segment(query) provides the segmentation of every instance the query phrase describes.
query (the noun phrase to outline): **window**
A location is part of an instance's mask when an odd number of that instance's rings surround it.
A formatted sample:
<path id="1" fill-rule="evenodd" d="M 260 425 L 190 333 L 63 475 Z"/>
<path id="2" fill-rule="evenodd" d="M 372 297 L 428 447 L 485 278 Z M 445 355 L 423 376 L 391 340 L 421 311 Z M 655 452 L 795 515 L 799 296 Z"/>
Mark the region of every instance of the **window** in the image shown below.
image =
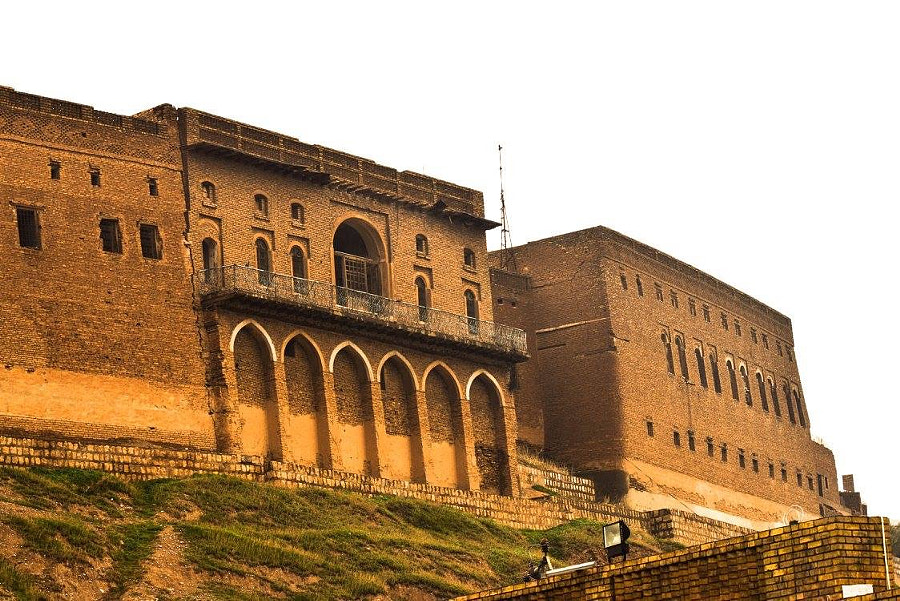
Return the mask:
<path id="1" fill-rule="evenodd" d="M 718 367 L 717 358 L 714 348 L 710 353 L 709 361 L 713 378 L 713 383 L 715 392 L 720 394 L 722 391 L 720 377 Z"/>
<path id="2" fill-rule="evenodd" d="M 100 236 L 102 243 L 102 250 L 106 252 L 122 254 L 121 234 L 118 219 L 100 219 Z"/>
<path id="3" fill-rule="evenodd" d="M 738 388 L 737 384 L 736 373 L 731 359 L 726 360 L 726 364 L 728 371 L 732 396 L 734 400 L 739 400 L 738 392 Z"/>
<path id="4" fill-rule="evenodd" d="M 303 251 L 299 246 L 294 246 L 290 252 L 294 292 L 302 294 L 307 294 L 309 290 L 309 285 L 307 281 L 306 266 L 305 256 Z"/>
<path id="5" fill-rule="evenodd" d="M 680 308 L 679 307 L 678 297 L 676 292 L 674 291 L 670 291 L 670 302 L 672 306 L 676 309 Z"/>
<path id="6" fill-rule="evenodd" d="M 739 320 L 735 319 L 734 322 L 734 326 L 735 334 L 738 336 L 742 336 L 741 326 Z"/>
<path id="7" fill-rule="evenodd" d="M 727 445 L 726 443 L 722 443 L 720 451 L 721 459 L 722 462 L 727 462 L 728 458 L 728 454 Z"/>
<path id="8" fill-rule="evenodd" d="M 714 445 L 713 440 L 710 436 L 706 439 L 707 447 L 707 453 L 709 457 L 713 457 L 714 455 Z"/>
<path id="9" fill-rule="evenodd" d="M 99 169 L 90 169 L 90 177 L 91 185 L 95 187 L 101 187 L 101 174 Z"/>
<path id="10" fill-rule="evenodd" d="M 783 356 L 783 354 L 782 345 L 780 341 L 776 341 L 776 346 L 777 352 L 779 356 Z"/>
<path id="11" fill-rule="evenodd" d="M 269 202 L 267 196 L 260 194 L 254 195 L 255 210 L 256 216 L 263 217 L 268 217 L 269 213 Z"/>
<path id="12" fill-rule="evenodd" d="M 694 452 L 696 449 L 695 439 L 695 435 L 693 431 L 688 431 L 688 447 L 690 451 Z"/>
<path id="13" fill-rule="evenodd" d="M 628 287 L 627 280 L 625 273 L 620 273 L 620 280 L 622 289 L 627 291 Z"/>
<path id="14" fill-rule="evenodd" d="M 769 410 L 766 388 L 761 372 L 756 372 L 756 378 L 762 407 L 763 411 L 768 412 Z"/>
<path id="15" fill-rule="evenodd" d="M 464 293 L 466 309 L 466 314 L 468 321 L 469 332 L 473 334 L 478 334 L 478 302 L 475 294 L 472 290 L 468 289 Z"/>
<path id="16" fill-rule="evenodd" d="M 686 382 L 689 381 L 689 375 L 686 357 L 685 346 L 682 338 L 680 335 L 676 335 L 675 340 L 678 354 L 680 370 L 682 379 Z"/>
<path id="17" fill-rule="evenodd" d="M 268 243 L 262 238 L 257 238 L 255 242 L 256 259 L 258 274 L 258 283 L 268 286 L 272 282 L 271 273 L 271 256 Z"/>
<path id="18" fill-rule="evenodd" d="M 60 162 L 56 161 L 52 161 L 49 163 L 50 171 L 50 178 L 53 180 L 59 180 L 61 173 L 61 166 Z"/>
<path id="19" fill-rule="evenodd" d="M 290 205 L 291 215 L 291 219 L 294 225 L 301 225 L 305 223 L 305 214 L 303 205 L 299 203 L 295 202 Z"/>
<path id="20" fill-rule="evenodd" d="M 797 482 L 797 486 L 802 488 L 803 484 L 803 477 L 801 472 L 797 472 L 796 476 Z"/>
<path id="21" fill-rule="evenodd" d="M 422 234 L 417 234 L 415 238 L 415 244 L 416 252 L 417 256 L 423 257 L 427 257 L 429 252 L 428 243 L 427 237 Z"/>
<path id="22" fill-rule="evenodd" d="M 158 190 L 158 183 L 156 178 L 148 178 L 148 184 L 149 192 L 150 196 L 154 196 L 155 197 L 159 195 Z"/>
<path id="23" fill-rule="evenodd" d="M 215 270 L 219 265 L 218 243 L 213 239 L 208 237 L 202 241 L 202 252 L 204 275 L 204 279 L 207 284 L 211 284 L 219 281 L 219 273 Z"/>
<path id="24" fill-rule="evenodd" d="M 758 458 L 754 457 L 752 459 L 752 468 L 755 473 L 759 473 L 759 463 Z"/>
<path id="25" fill-rule="evenodd" d="M 787 472 L 786 464 L 782 463 L 781 466 L 781 478 L 783 482 L 786 482 L 788 477 Z"/>
<path id="26" fill-rule="evenodd" d="M 743 469 L 746 467 L 745 464 L 745 454 L 743 449 L 738 449 L 739 453 L 738 455 L 738 459 L 739 467 Z"/>
<path id="27" fill-rule="evenodd" d="M 762 342 L 765 349 L 768 350 L 769 348 L 768 340 L 767 336 L 764 332 L 761 336 Z"/>
<path id="28" fill-rule="evenodd" d="M 750 332 L 751 336 L 751 339 L 754 344 L 758 344 L 758 338 L 757 333 L 755 328 L 751 328 Z"/>
<path id="29" fill-rule="evenodd" d="M 768 472 L 769 478 L 774 479 L 775 475 L 775 468 L 774 464 L 770 461 L 768 464 Z"/>
<path id="30" fill-rule="evenodd" d="M 474 251 L 468 248 L 465 248 L 463 254 L 464 266 L 471 269 L 476 269 L 476 259 Z"/>
<path id="31" fill-rule="evenodd" d="M 820 473 L 816 475 L 817 486 L 817 490 L 818 496 L 823 496 L 823 477 Z"/>
<path id="32" fill-rule="evenodd" d="M 790 391 L 788 384 L 785 382 L 783 385 L 783 390 L 786 404 L 788 411 L 789 420 L 791 424 L 795 424 L 796 420 L 794 412 L 794 408 Z"/>
<path id="33" fill-rule="evenodd" d="M 648 436 L 653 437 L 654 435 L 654 425 L 652 421 L 647 419 L 646 423 L 647 431 Z"/>
<path id="34" fill-rule="evenodd" d="M 203 181 L 201 184 L 201 189 L 204 200 L 205 203 L 212 204 L 216 204 L 216 190 L 215 185 L 208 181 Z"/>
<path id="35" fill-rule="evenodd" d="M 655 288 L 656 298 L 659 302 L 663 302 L 663 294 L 662 287 L 657 283 L 654 284 Z"/>
<path id="36" fill-rule="evenodd" d="M 811 491 L 814 489 L 812 476 L 808 475 L 807 476 L 808 489 Z"/>
<path id="37" fill-rule="evenodd" d="M 771 378 L 768 381 L 769 388 L 771 395 L 774 410 L 776 417 L 781 417 L 781 410 L 779 401 L 778 397 L 777 388 Z"/>
<path id="38" fill-rule="evenodd" d="M 665 351 L 667 364 L 667 370 L 670 375 L 674 375 L 674 363 L 671 345 L 668 335 L 664 332 L 661 336 Z"/>
<path id="39" fill-rule="evenodd" d="M 797 417 L 799 422 L 802 427 L 806 427 L 806 422 L 802 405 L 800 397 L 798 391 L 795 389 L 792 391 L 794 400 L 796 404 L 797 413 Z"/>
<path id="40" fill-rule="evenodd" d="M 673 432 L 673 443 L 676 447 L 680 447 L 681 445 L 680 433 L 676 430 L 674 431 Z"/>
<path id="41" fill-rule="evenodd" d="M 789 362 L 793 362 L 794 360 L 793 352 L 791 348 L 787 347 L 786 349 Z"/>
<path id="42" fill-rule="evenodd" d="M 721 313 L 721 322 L 723 329 L 727 331 L 729 328 L 728 321 L 728 317 L 725 313 Z"/>
<path id="43" fill-rule="evenodd" d="M 639 275 L 637 276 L 636 277 L 636 285 L 639 298 L 644 296 L 643 290 L 642 281 Z"/>
<path id="44" fill-rule="evenodd" d="M 691 315 L 691 316 L 695 317 L 697 316 L 696 303 L 694 299 L 693 298 L 689 298 L 689 311 Z"/>
<path id="45" fill-rule="evenodd" d="M 695 357 L 697 366 L 698 376 L 700 381 L 700 385 L 704 388 L 708 388 L 708 385 L 704 360 L 701 348 L 699 346 L 695 348 Z"/>
<path id="46" fill-rule="evenodd" d="M 21 207 L 16 207 L 16 214 L 17 224 L 19 239 L 19 245 L 24 248 L 41 249 L 41 244 L 40 227 L 37 210 Z"/>
<path id="47" fill-rule="evenodd" d="M 703 315 L 704 319 L 708 324 L 711 320 L 710 314 L 710 310 L 709 306 L 704 305 L 703 308 Z"/>
<path id="48" fill-rule="evenodd" d="M 748 375 L 748 373 L 745 365 L 742 364 L 740 367 L 740 371 L 744 390 L 745 401 L 748 406 L 752 406 L 752 397 Z"/>
<path id="49" fill-rule="evenodd" d="M 140 232 L 139 230 L 142 256 L 146 258 L 158 260 L 162 258 L 162 246 L 157 225 L 147 224 L 140 224 Z"/>
<path id="50" fill-rule="evenodd" d="M 428 320 L 428 308 L 430 305 L 430 291 L 424 278 L 420 276 L 415 279 L 415 284 L 417 291 L 417 302 L 419 309 L 419 321 L 424 322 Z"/>

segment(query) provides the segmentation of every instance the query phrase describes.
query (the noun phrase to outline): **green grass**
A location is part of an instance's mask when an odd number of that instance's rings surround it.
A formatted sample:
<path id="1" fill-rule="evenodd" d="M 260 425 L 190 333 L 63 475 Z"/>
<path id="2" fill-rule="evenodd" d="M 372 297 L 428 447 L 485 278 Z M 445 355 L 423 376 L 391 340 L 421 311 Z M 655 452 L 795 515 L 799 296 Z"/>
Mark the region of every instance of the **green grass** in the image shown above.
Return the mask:
<path id="1" fill-rule="evenodd" d="M 24 601 L 33 601 L 48 599 L 39 590 L 31 576 L 21 573 L 10 563 L 7 560 L 0 558 L 0 589 L 4 589 L 14 595 L 17 600 Z"/>
<path id="2" fill-rule="evenodd" d="M 173 525 L 184 544 L 183 560 L 203 575 L 203 594 L 218 599 L 248 600 L 278 597 L 289 599 L 355 599 L 379 595 L 396 596 L 397 591 L 418 590 L 443 598 L 519 582 L 529 562 L 540 559 L 539 540 L 548 538 L 555 566 L 581 562 L 602 554 L 601 524 L 582 519 L 547 530 L 518 530 L 444 506 L 391 496 L 371 497 L 321 489 L 287 489 L 221 476 L 204 475 L 185 479 L 126 482 L 99 472 L 2 468 L 0 472 L 0 492 L 12 502 L 39 510 L 38 515 L 9 515 L 0 519 L 21 536 L 27 549 L 53 563 L 77 564 L 105 562 L 105 584 L 110 599 L 119 598 L 141 579 L 161 529 Z M 0 562 L 0 581 L 20 599 L 36 599 L 35 579 L 16 571 L 10 564 Z M 649 539 L 638 545 L 645 555 L 657 551 L 661 544 Z M 233 576 L 249 584 L 239 587 L 228 583 Z"/>

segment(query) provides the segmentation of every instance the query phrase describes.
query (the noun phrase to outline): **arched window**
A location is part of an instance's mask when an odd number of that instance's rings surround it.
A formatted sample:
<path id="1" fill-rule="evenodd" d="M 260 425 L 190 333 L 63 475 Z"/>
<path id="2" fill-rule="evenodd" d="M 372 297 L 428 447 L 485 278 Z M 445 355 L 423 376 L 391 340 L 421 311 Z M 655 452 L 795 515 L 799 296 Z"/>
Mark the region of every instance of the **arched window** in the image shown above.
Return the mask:
<path id="1" fill-rule="evenodd" d="M 661 338 L 665 350 L 667 365 L 667 369 L 669 374 L 674 375 L 674 363 L 672 351 L 671 344 L 668 337 L 666 333 L 662 333 Z"/>
<path id="2" fill-rule="evenodd" d="M 301 225 L 305 223 L 305 214 L 303 205 L 297 202 L 293 202 L 291 205 L 291 218 L 295 225 Z"/>
<path id="3" fill-rule="evenodd" d="M 781 411 L 780 404 L 778 396 L 777 388 L 771 378 L 769 378 L 768 383 L 772 400 L 774 410 L 776 417 L 781 417 Z"/>
<path id="4" fill-rule="evenodd" d="M 675 341 L 678 354 L 681 376 L 685 382 L 689 381 L 689 376 L 684 343 L 681 336 L 676 336 Z"/>
<path id="5" fill-rule="evenodd" d="M 763 411 L 768 412 L 769 410 L 768 402 L 767 398 L 766 387 L 761 373 L 756 371 L 756 377 Z"/>
<path id="6" fill-rule="evenodd" d="M 299 246 L 294 246 L 290 252 L 294 291 L 301 294 L 307 294 L 309 289 L 307 278 L 305 256 L 303 251 Z"/>
<path id="7" fill-rule="evenodd" d="M 219 267 L 218 244 L 213 238 L 208 237 L 203 239 L 202 244 L 203 274 L 203 278 L 206 283 L 213 283 L 218 281 L 218 277 L 217 268 Z"/>
<path id="8" fill-rule="evenodd" d="M 264 217 L 268 217 L 269 213 L 269 203 L 268 199 L 265 195 L 261 194 L 256 194 L 254 198 L 256 215 Z"/>
<path id="9" fill-rule="evenodd" d="M 748 406 L 752 406 L 752 396 L 751 392 L 749 379 L 747 370 L 745 365 L 741 365 L 740 370 L 744 391 L 745 401 Z"/>
<path id="10" fill-rule="evenodd" d="M 268 244 L 263 238 L 257 238 L 255 243 L 256 253 L 256 260 L 258 272 L 258 280 L 260 284 L 267 286 L 271 284 L 272 277 L 271 274 L 271 255 Z"/>
<path id="11" fill-rule="evenodd" d="M 201 189 L 204 199 L 210 203 L 216 204 L 216 190 L 215 185 L 208 181 L 203 181 L 201 184 Z"/>
<path id="12" fill-rule="evenodd" d="M 710 364 L 713 380 L 714 389 L 717 394 L 722 392 L 720 377 L 718 368 L 717 357 L 715 352 L 711 352 L 709 358 Z"/>
<path id="13" fill-rule="evenodd" d="M 415 284 L 417 291 L 417 302 L 419 309 L 419 320 L 423 322 L 427 321 L 428 317 L 428 309 L 430 306 L 430 291 L 424 278 L 420 276 L 415 279 Z"/>
<path id="14" fill-rule="evenodd" d="M 428 256 L 428 241 L 427 237 L 422 234 L 417 234 L 415 238 L 416 252 L 417 256 L 426 257 Z"/>
<path id="15" fill-rule="evenodd" d="M 464 266 L 474 269 L 476 266 L 476 260 L 474 251 L 466 247 L 463 252 Z"/>
<path id="16" fill-rule="evenodd" d="M 702 387 L 708 388 L 708 384 L 707 379 L 705 365 L 702 352 L 700 347 L 695 347 L 695 355 L 697 366 L 699 380 Z"/>
<path id="17" fill-rule="evenodd" d="M 384 255 L 378 234 L 363 220 L 351 219 L 342 223 L 335 232 L 333 239 L 333 245 L 335 272 L 335 282 L 339 289 L 339 304 L 346 305 L 350 295 L 347 289 L 382 296 L 386 293 L 382 285 L 386 278 Z"/>
<path id="18" fill-rule="evenodd" d="M 468 289 L 465 292 L 466 315 L 468 319 L 468 324 L 469 332 L 473 334 L 477 334 L 479 325 L 478 320 L 478 302 L 475 294 L 472 290 Z"/>
<path id="19" fill-rule="evenodd" d="M 798 391 L 795 388 L 792 392 L 797 411 L 797 417 L 799 422 L 802 427 L 806 427 L 806 422 L 804 412 L 801 401 Z"/>
<path id="20" fill-rule="evenodd" d="M 734 400 L 739 400 L 737 381 L 736 377 L 736 373 L 731 359 L 727 359 L 726 362 L 730 382 L 731 392 Z"/>
<path id="21" fill-rule="evenodd" d="M 792 400 L 789 387 L 786 381 L 783 385 L 783 390 L 786 404 L 788 411 L 789 420 L 791 424 L 795 424 L 796 422 Z"/>

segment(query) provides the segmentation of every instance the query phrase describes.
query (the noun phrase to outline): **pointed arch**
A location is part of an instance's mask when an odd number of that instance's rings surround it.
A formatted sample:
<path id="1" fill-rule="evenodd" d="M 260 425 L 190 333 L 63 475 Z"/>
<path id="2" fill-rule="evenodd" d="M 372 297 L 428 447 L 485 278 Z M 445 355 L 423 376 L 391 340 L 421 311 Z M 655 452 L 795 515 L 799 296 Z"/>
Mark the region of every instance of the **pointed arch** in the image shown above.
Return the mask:
<path id="1" fill-rule="evenodd" d="M 371 364 L 365 353 L 359 346 L 348 340 L 338 344 L 333 350 L 330 357 L 328 367 L 328 371 L 333 372 L 335 360 L 338 354 L 342 349 L 350 347 L 357 353 L 365 366 L 369 382 L 375 381 L 373 377 L 373 372 Z"/>
<path id="2" fill-rule="evenodd" d="M 320 368 L 323 372 L 326 371 L 324 356 L 319 346 L 311 336 L 301 329 L 296 329 L 292 331 L 285 337 L 281 347 L 280 357 L 284 360 L 285 354 L 287 347 L 295 338 L 300 337 L 313 349 L 318 359 Z"/>
<path id="3" fill-rule="evenodd" d="M 414 369 L 410 361 L 402 354 L 399 351 L 393 350 L 385 354 L 379 362 L 376 370 L 375 371 L 375 382 L 381 382 L 381 376 L 383 368 L 387 361 L 393 357 L 398 358 L 401 362 L 405 364 L 409 371 L 409 375 L 417 391 L 422 390 Z"/>
<path id="4" fill-rule="evenodd" d="M 234 352 L 235 340 L 240 330 L 246 326 L 251 326 L 256 328 L 261 336 L 266 340 L 272 361 L 276 362 L 280 359 L 271 337 L 263 326 L 251 317 L 240 322 L 233 330 L 230 338 L 229 347 L 230 352 Z"/>
<path id="5" fill-rule="evenodd" d="M 459 379 L 454 371 L 444 362 L 439 360 L 435 360 L 425 368 L 422 378 L 423 387 L 429 374 L 434 368 L 440 368 L 445 371 L 452 381 L 456 386 L 460 398 L 468 398 L 463 395 L 463 390 L 459 382 Z"/>
<path id="6" fill-rule="evenodd" d="M 465 398 L 470 400 L 471 396 L 471 388 L 473 383 L 478 376 L 483 375 L 495 385 L 499 398 L 501 407 L 507 407 L 506 400 L 502 387 L 499 382 L 491 373 L 484 369 L 478 369 L 470 376 L 466 384 L 465 393 Z"/>

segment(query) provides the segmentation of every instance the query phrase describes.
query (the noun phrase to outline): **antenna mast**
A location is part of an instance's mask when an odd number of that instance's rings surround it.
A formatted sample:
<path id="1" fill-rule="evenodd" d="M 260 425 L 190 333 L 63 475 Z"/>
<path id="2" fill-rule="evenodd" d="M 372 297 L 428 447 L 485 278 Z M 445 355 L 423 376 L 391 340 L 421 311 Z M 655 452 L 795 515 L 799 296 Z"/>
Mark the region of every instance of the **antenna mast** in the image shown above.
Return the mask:
<path id="1" fill-rule="evenodd" d="M 511 249 L 512 245 L 507 216 L 504 193 L 502 176 L 503 172 L 502 161 L 502 146 L 498 145 L 499 164 L 500 186 L 501 218 L 501 241 L 500 264 L 501 269 L 506 270 L 517 271 L 514 255 Z"/>

